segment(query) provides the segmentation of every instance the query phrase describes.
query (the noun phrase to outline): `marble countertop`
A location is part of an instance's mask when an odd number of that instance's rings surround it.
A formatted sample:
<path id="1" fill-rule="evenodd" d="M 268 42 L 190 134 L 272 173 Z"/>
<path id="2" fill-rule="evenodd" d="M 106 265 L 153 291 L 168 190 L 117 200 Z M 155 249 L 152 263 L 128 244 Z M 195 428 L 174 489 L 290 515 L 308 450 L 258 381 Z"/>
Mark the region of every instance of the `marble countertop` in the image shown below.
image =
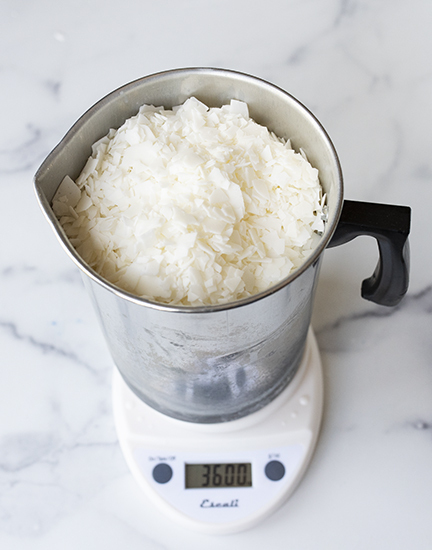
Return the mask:
<path id="1" fill-rule="evenodd" d="M 432 69 L 432 7 L 429 0 L 319 0 L 297 1 L 269 0 L 258 4 L 243 0 L 125 0 L 3 1 L 0 6 L 0 111 L 0 186 L 2 202 L 0 276 L 0 548 L 10 550 L 99 549 L 158 550 L 235 548 L 251 550 L 265 548 L 307 550 L 432 548 L 432 261 L 429 224 L 432 193 Z M 112 363 L 78 271 L 59 245 L 36 203 L 31 179 L 41 162 L 83 112 L 114 88 L 142 76 L 167 69 L 195 66 L 226 67 L 259 76 L 289 91 L 316 114 L 332 138 L 343 166 L 346 199 L 409 205 L 412 209 L 410 290 L 401 304 L 391 309 L 360 299 L 360 281 L 371 274 L 377 261 L 376 241 L 364 237 L 325 253 L 313 318 L 324 370 L 325 402 L 322 429 L 312 463 L 296 492 L 274 515 L 252 530 L 223 537 L 200 535 L 167 520 L 155 509 L 133 479 L 122 456 L 113 423 L 111 395 Z"/>

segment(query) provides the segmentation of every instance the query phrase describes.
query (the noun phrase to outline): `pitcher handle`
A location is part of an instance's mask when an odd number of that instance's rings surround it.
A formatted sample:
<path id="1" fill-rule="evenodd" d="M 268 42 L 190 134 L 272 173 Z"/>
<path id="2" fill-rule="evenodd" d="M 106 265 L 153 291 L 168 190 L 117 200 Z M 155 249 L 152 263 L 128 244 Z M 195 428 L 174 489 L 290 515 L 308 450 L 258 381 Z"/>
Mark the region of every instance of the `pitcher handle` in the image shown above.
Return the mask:
<path id="1" fill-rule="evenodd" d="M 408 236 L 410 231 L 411 209 L 405 206 L 370 203 L 344 200 L 343 206 L 338 225 L 332 238 L 329 243 L 328 248 L 340 245 L 350 241 L 359 235 L 368 235 L 376 238 L 379 250 L 379 260 L 373 275 L 362 283 L 361 294 L 363 298 L 385 306 L 396 306 L 407 292 L 409 281 L 409 243 Z"/>

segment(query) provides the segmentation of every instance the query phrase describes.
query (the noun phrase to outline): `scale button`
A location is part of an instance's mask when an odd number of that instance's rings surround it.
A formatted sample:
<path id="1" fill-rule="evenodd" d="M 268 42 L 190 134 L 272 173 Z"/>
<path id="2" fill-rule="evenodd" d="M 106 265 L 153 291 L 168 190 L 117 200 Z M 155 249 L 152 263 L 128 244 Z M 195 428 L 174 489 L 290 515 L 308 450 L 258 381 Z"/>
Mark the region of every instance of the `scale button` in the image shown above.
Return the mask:
<path id="1" fill-rule="evenodd" d="M 268 462 L 265 468 L 265 474 L 267 478 L 273 481 L 278 481 L 282 479 L 285 474 L 285 467 L 281 462 L 276 460 L 271 460 L 273 461 Z"/>
<path id="2" fill-rule="evenodd" d="M 160 463 L 154 467 L 152 473 L 154 480 L 158 483 L 163 484 L 168 482 L 171 480 L 173 473 L 172 467 L 165 463 Z"/>

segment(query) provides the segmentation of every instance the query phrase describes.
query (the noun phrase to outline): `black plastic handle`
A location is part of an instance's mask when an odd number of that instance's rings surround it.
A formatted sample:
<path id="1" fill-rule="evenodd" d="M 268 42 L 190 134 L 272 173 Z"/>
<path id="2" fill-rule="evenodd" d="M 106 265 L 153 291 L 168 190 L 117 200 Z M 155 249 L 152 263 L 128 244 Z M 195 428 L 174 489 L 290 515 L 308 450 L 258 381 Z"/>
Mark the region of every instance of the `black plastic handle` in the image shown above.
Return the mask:
<path id="1" fill-rule="evenodd" d="M 338 225 L 328 247 L 333 247 L 350 241 L 361 234 L 376 237 L 379 250 L 379 259 L 376 269 L 371 277 L 363 281 L 361 293 L 363 298 L 385 306 L 396 306 L 407 292 L 409 281 L 409 245 L 408 236 L 410 231 L 411 209 L 405 206 L 349 201 L 345 200 Z"/>

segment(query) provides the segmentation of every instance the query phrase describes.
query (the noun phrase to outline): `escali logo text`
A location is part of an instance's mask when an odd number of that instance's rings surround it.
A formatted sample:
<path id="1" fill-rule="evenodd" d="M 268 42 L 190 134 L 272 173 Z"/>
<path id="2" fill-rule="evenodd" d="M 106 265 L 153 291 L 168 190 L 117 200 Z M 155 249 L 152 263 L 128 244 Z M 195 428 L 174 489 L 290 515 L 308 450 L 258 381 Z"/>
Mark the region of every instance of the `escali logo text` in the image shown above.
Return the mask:
<path id="1" fill-rule="evenodd" d="M 238 508 L 239 506 L 239 500 L 237 499 L 232 500 L 229 502 L 218 502 L 210 501 L 209 499 L 205 499 L 201 502 L 200 507 L 203 508 Z"/>

